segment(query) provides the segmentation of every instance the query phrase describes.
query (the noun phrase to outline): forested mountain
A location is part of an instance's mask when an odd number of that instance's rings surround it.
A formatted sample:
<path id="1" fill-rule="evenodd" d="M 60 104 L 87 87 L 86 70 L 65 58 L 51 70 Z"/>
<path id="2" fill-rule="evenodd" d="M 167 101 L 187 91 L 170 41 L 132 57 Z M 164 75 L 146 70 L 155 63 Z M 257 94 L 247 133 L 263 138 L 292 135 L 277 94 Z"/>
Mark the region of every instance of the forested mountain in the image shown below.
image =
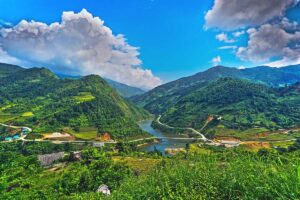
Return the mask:
<path id="1" fill-rule="evenodd" d="M 139 88 L 131 86 L 108 79 L 105 78 L 104 80 L 112 87 L 117 90 L 119 94 L 123 97 L 128 98 L 136 95 L 140 95 L 144 93 L 145 93 L 145 91 Z M 25 69 L 19 66 L 10 64 L 0 63 L 0 78 L 11 74 L 19 71 L 25 70 Z M 56 73 L 56 74 L 58 77 L 63 79 L 64 78 L 79 79 L 83 76 L 77 75 L 70 75 L 66 74 Z"/>
<path id="2" fill-rule="evenodd" d="M 121 95 L 122 96 L 128 98 L 136 95 L 140 95 L 145 93 L 145 91 L 139 88 L 134 87 L 121 83 L 108 79 L 105 79 L 108 83 L 110 85 L 118 91 Z"/>
<path id="3" fill-rule="evenodd" d="M 219 123 L 230 129 L 247 129 L 255 127 L 263 127 L 269 129 L 287 128 L 300 125 L 300 102 L 299 83 L 285 88 L 276 89 L 260 84 L 252 83 L 248 81 L 231 78 L 222 78 L 215 81 L 213 81 L 202 87 L 196 88 L 188 94 L 183 97 L 172 106 L 167 109 L 162 115 L 161 121 L 173 126 L 192 127 L 199 129 L 202 127 L 209 116 L 214 116 L 220 119 L 215 121 L 215 126 Z"/>
<path id="4" fill-rule="evenodd" d="M 140 95 L 144 93 L 145 93 L 145 91 L 139 88 L 134 87 L 121 83 L 114 81 L 110 79 L 104 78 L 105 81 L 112 87 L 117 90 L 119 94 L 123 97 L 128 98 L 136 95 Z M 63 78 L 67 78 L 78 79 L 82 77 L 80 76 L 75 76 L 63 74 L 57 74 L 58 77 Z"/>
<path id="5" fill-rule="evenodd" d="M 100 133 L 108 132 L 115 137 L 131 136 L 141 134 L 141 131 L 136 123 L 136 121 L 150 116 L 146 111 L 135 106 L 120 96 L 117 91 L 108 85 L 106 81 L 100 77 L 95 75 L 91 75 L 77 79 L 60 79 L 53 73 L 45 68 L 34 68 L 17 70 L 13 73 L 5 72 L 4 68 L 0 68 L 4 71 L 0 80 L 0 118 L 2 122 L 34 127 L 38 130 L 46 132 L 62 130 L 65 127 L 70 127 L 76 130 L 82 127 L 97 127 Z"/>
<path id="6" fill-rule="evenodd" d="M 0 63 L 0 78 L 3 77 L 10 75 L 12 73 L 13 73 L 24 70 L 24 69 L 16 65 L 7 64 L 3 63 Z"/>
<path id="7" fill-rule="evenodd" d="M 160 86 L 142 95 L 132 97 L 132 100 L 141 106 L 145 108 L 151 112 L 157 114 L 162 113 L 177 102 L 183 97 L 189 94 L 196 89 L 201 87 L 207 84 L 207 82 L 219 79 L 220 78 L 229 77 L 243 79 L 256 83 L 259 83 L 270 86 L 275 87 L 283 86 L 287 84 L 292 84 L 300 81 L 300 68 L 299 64 L 294 66 L 290 66 L 279 68 L 274 68 L 263 66 L 251 68 L 243 69 L 232 68 L 220 66 L 213 67 L 203 72 L 198 73 L 192 76 L 182 78 Z"/>

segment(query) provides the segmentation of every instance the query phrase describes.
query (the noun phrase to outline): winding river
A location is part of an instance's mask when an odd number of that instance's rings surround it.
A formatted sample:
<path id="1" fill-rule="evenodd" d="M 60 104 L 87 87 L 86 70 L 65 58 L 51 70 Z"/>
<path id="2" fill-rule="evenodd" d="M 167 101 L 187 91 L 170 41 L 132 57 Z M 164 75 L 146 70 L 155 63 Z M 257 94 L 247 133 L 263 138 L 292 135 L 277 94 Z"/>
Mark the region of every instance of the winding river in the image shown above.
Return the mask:
<path id="1" fill-rule="evenodd" d="M 168 148 L 175 148 L 186 147 L 186 144 L 191 142 L 192 141 L 182 140 L 163 139 L 161 141 L 156 143 L 152 143 L 145 145 L 144 145 L 139 148 L 143 151 L 152 151 L 156 149 L 165 154 L 165 149 Z M 139 123 L 140 128 L 145 131 L 154 136 L 159 137 L 170 137 L 170 135 L 165 134 L 158 130 L 153 129 L 151 126 L 152 121 L 151 120 L 147 120 Z"/>

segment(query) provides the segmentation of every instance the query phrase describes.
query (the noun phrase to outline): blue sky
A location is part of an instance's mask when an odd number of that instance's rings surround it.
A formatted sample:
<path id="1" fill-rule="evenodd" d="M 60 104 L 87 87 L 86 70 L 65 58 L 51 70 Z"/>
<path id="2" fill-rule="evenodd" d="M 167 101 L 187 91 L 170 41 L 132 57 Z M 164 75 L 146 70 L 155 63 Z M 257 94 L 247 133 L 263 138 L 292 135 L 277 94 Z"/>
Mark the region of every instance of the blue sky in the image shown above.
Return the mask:
<path id="1" fill-rule="evenodd" d="M 9 23 L 16 25 L 23 19 L 28 21 L 32 20 L 49 24 L 56 22 L 61 22 L 61 16 L 64 11 L 73 11 L 78 14 L 84 8 L 95 17 L 105 21 L 104 25 L 110 28 L 114 35 L 123 34 L 130 46 L 139 47 L 138 51 L 140 55 L 137 57 L 142 61 L 141 68 L 148 69 L 152 71 L 153 76 L 158 77 L 165 82 L 202 71 L 216 64 L 234 67 L 250 67 L 283 59 L 287 56 L 271 52 L 263 57 L 258 57 L 253 54 L 254 49 L 241 50 L 237 57 L 237 51 L 239 47 L 246 47 L 250 36 L 247 30 L 254 29 L 259 33 L 260 27 L 267 23 L 272 25 L 281 23 L 283 18 L 287 18 L 289 23 L 300 21 L 300 9 L 299 5 L 290 4 L 287 8 L 274 6 L 264 0 L 260 3 L 266 2 L 266 8 L 270 9 L 270 15 L 261 17 L 266 17 L 266 21 L 262 21 L 240 22 L 229 22 L 225 27 L 218 22 L 214 21 L 214 17 L 219 17 L 218 9 L 214 10 L 214 0 L 131 0 L 129 1 L 119 0 L 10 0 L 1 0 L 0 11 L 1 9 L 0 18 L 3 23 Z M 133 85 L 139 86 L 139 84 L 128 81 L 121 81 L 129 78 L 119 76 L 113 79 L 119 79 L 118 81 Z M 208 24 L 207 12 L 210 10 L 214 12 L 211 20 Z M 299 38 L 295 36 L 292 42 L 287 45 L 298 45 Z M 291 32 L 296 35 L 299 26 L 295 24 L 296 28 L 292 30 L 284 30 L 288 33 Z M 24 51 L 12 55 L 20 59 L 24 58 L 19 54 L 25 55 Z M 11 46 L 5 50 L 6 45 L 0 43 L 4 50 L 8 52 L 12 51 Z M 238 7 L 235 6 L 227 12 L 237 12 Z M 227 38 L 222 37 L 218 40 L 216 35 L 224 33 Z M 233 34 L 237 32 L 244 33 L 240 36 L 236 38 Z M 109 72 L 102 72 L 99 70 L 100 75 L 105 75 L 109 77 Z M 273 28 L 265 26 L 261 31 Z M 226 21 L 226 17 L 231 17 L 231 15 L 220 17 Z M 298 55 L 293 52 L 294 60 Z M 225 46 L 231 49 L 219 49 Z M 140 86 L 146 88 L 152 86 L 146 85 Z M 238 0 L 230 0 L 234 4 Z M 29 64 L 34 63 L 31 58 Z M 46 64 L 40 61 L 35 63 Z M 251 8 L 249 4 L 245 9 Z M 213 64 L 213 58 L 217 58 Z M 258 2 L 258 0 L 254 0 L 253 3 Z M 283 11 L 283 15 L 278 13 Z M 60 70 L 56 68 L 54 70 Z"/>

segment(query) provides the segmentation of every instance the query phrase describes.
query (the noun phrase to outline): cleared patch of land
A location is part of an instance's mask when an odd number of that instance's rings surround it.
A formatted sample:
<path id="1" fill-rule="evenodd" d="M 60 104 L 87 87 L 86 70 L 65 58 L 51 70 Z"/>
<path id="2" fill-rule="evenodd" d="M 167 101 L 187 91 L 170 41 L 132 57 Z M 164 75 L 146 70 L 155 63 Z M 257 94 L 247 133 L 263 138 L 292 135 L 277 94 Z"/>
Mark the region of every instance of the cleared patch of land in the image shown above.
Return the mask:
<path id="1" fill-rule="evenodd" d="M 115 161 L 115 162 L 128 165 L 128 166 L 136 171 L 140 172 L 141 173 L 146 173 L 151 171 L 157 164 L 161 162 L 162 159 L 144 158 L 127 157 L 115 156 L 114 158 L 113 156 L 113 161 Z"/>

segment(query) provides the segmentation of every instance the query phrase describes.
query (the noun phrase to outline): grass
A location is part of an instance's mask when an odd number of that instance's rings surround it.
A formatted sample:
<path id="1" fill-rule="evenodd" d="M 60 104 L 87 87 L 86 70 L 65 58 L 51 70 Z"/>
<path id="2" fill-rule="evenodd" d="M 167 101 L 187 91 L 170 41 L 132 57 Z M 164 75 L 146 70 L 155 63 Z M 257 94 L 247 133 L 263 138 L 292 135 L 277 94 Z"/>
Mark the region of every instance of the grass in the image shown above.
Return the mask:
<path id="1" fill-rule="evenodd" d="M 33 112 L 26 112 L 21 115 L 23 117 L 30 117 L 34 116 Z"/>
<path id="2" fill-rule="evenodd" d="M 248 129 L 244 131 L 229 129 L 228 129 L 221 125 L 219 125 L 214 129 L 216 132 L 216 136 L 230 136 L 237 137 L 241 139 L 248 139 L 252 138 L 253 139 L 255 138 L 257 134 L 265 132 L 268 132 L 268 129 L 264 128 L 256 128 Z"/>
<path id="3" fill-rule="evenodd" d="M 98 138 L 97 133 L 97 128 L 93 127 L 88 127 L 84 128 L 80 128 L 79 132 L 73 131 L 75 130 L 68 129 L 67 132 L 69 132 L 73 135 L 78 139 L 89 140 L 97 139 Z"/>
<path id="4" fill-rule="evenodd" d="M 11 121 L 19 117 L 20 116 L 16 114 L 12 114 L 2 113 L 0 111 L 0 123 L 5 123 L 9 121 Z"/>
<path id="5" fill-rule="evenodd" d="M 297 173 L 299 173 L 299 158 L 295 159 L 300 155 L 281 155 L 269 153 L 269 156 L 260 156 L 255 153 L 248 152 L 241 150 L 228 150 L 219 153 L 215 152 L 209 155 L 205 154 L 190 155 L 181 159 L 173 159 L 165 160 L 165 163 L 156 169 L 139 177 L 134 177 L 123 183 L 119 189 L 113 193 L 111 199 L 189 199 L 193 200 L 200 199 L 282 199 L 299 199 L 300 195 L 299 190 L 299 179 Z"/>
<path id="6" fill-rule="evenodd" d="M 12 103 L 9 104 L 4 106 L 0 108 L 0 111 L 3 111 L 16 105 Z"/>
<path id="7" fill-rule="evenodd" d="M 294 141 L 287 141 L 283 142 L 270 142 L 272 148 L 276 147 L 287 148 L 293 144 L 294 144 Z"/>
<path id="8" fill-rule="evenodd" d="M 96 98 L 90 93 L 88 92 L 83 92 L 81 93 L 77 96 L 74 97 L 77 102 L 80 103 L 90 101 Z"/>
<path id="9" fill-rule="evenodd" d="M 242 142 L 239 147 L 240 149 L 244 149 L 250 151 L 256 152 L 263 148 L 266 149 L 271 149 L 271 146 L 269 142 L 256 142 L 250 141 L 252 142 Z"/>
<path id="10" fill-rule="evenodd" d="M 203 148 L 200 147 L 199 144 L 191 144 L 190 143 L 188 152 L 194 154 L 202 154 L 207 155 L 211 153 L 211 150 Z"/>
<path id="11" fill-rule="evenodd" d="M 127 165 L 134 170 L 143 174 L 144 173 L 150 172 L 157 164 L 161 162 L 161 159 L 146 158 L 142 158 L 128 157 L 115 156 L 114 158 L 113 156 L 113 161 L 119 163 Z"/>
<path id="12" fill-rule="evenodd" d="M 256 128 L 248 129 L 244 131 L 229 129 L 228 129 L 221 125 L 219 125 L 214 129 L 216 132 L 215 136 L 218 137 L 224 136 L 228 137 L 229 136 L 238 138 L 241 140 L 246 140 L 261 141 L 259 140 L 267 141 L 286 140 L 295 139 L 296 137 L 300 137 L 300 133 L 296 132 L 293 134 L 286 134 L 278 132 L 269 132 L 271 131 L 265 128 Z"/>

